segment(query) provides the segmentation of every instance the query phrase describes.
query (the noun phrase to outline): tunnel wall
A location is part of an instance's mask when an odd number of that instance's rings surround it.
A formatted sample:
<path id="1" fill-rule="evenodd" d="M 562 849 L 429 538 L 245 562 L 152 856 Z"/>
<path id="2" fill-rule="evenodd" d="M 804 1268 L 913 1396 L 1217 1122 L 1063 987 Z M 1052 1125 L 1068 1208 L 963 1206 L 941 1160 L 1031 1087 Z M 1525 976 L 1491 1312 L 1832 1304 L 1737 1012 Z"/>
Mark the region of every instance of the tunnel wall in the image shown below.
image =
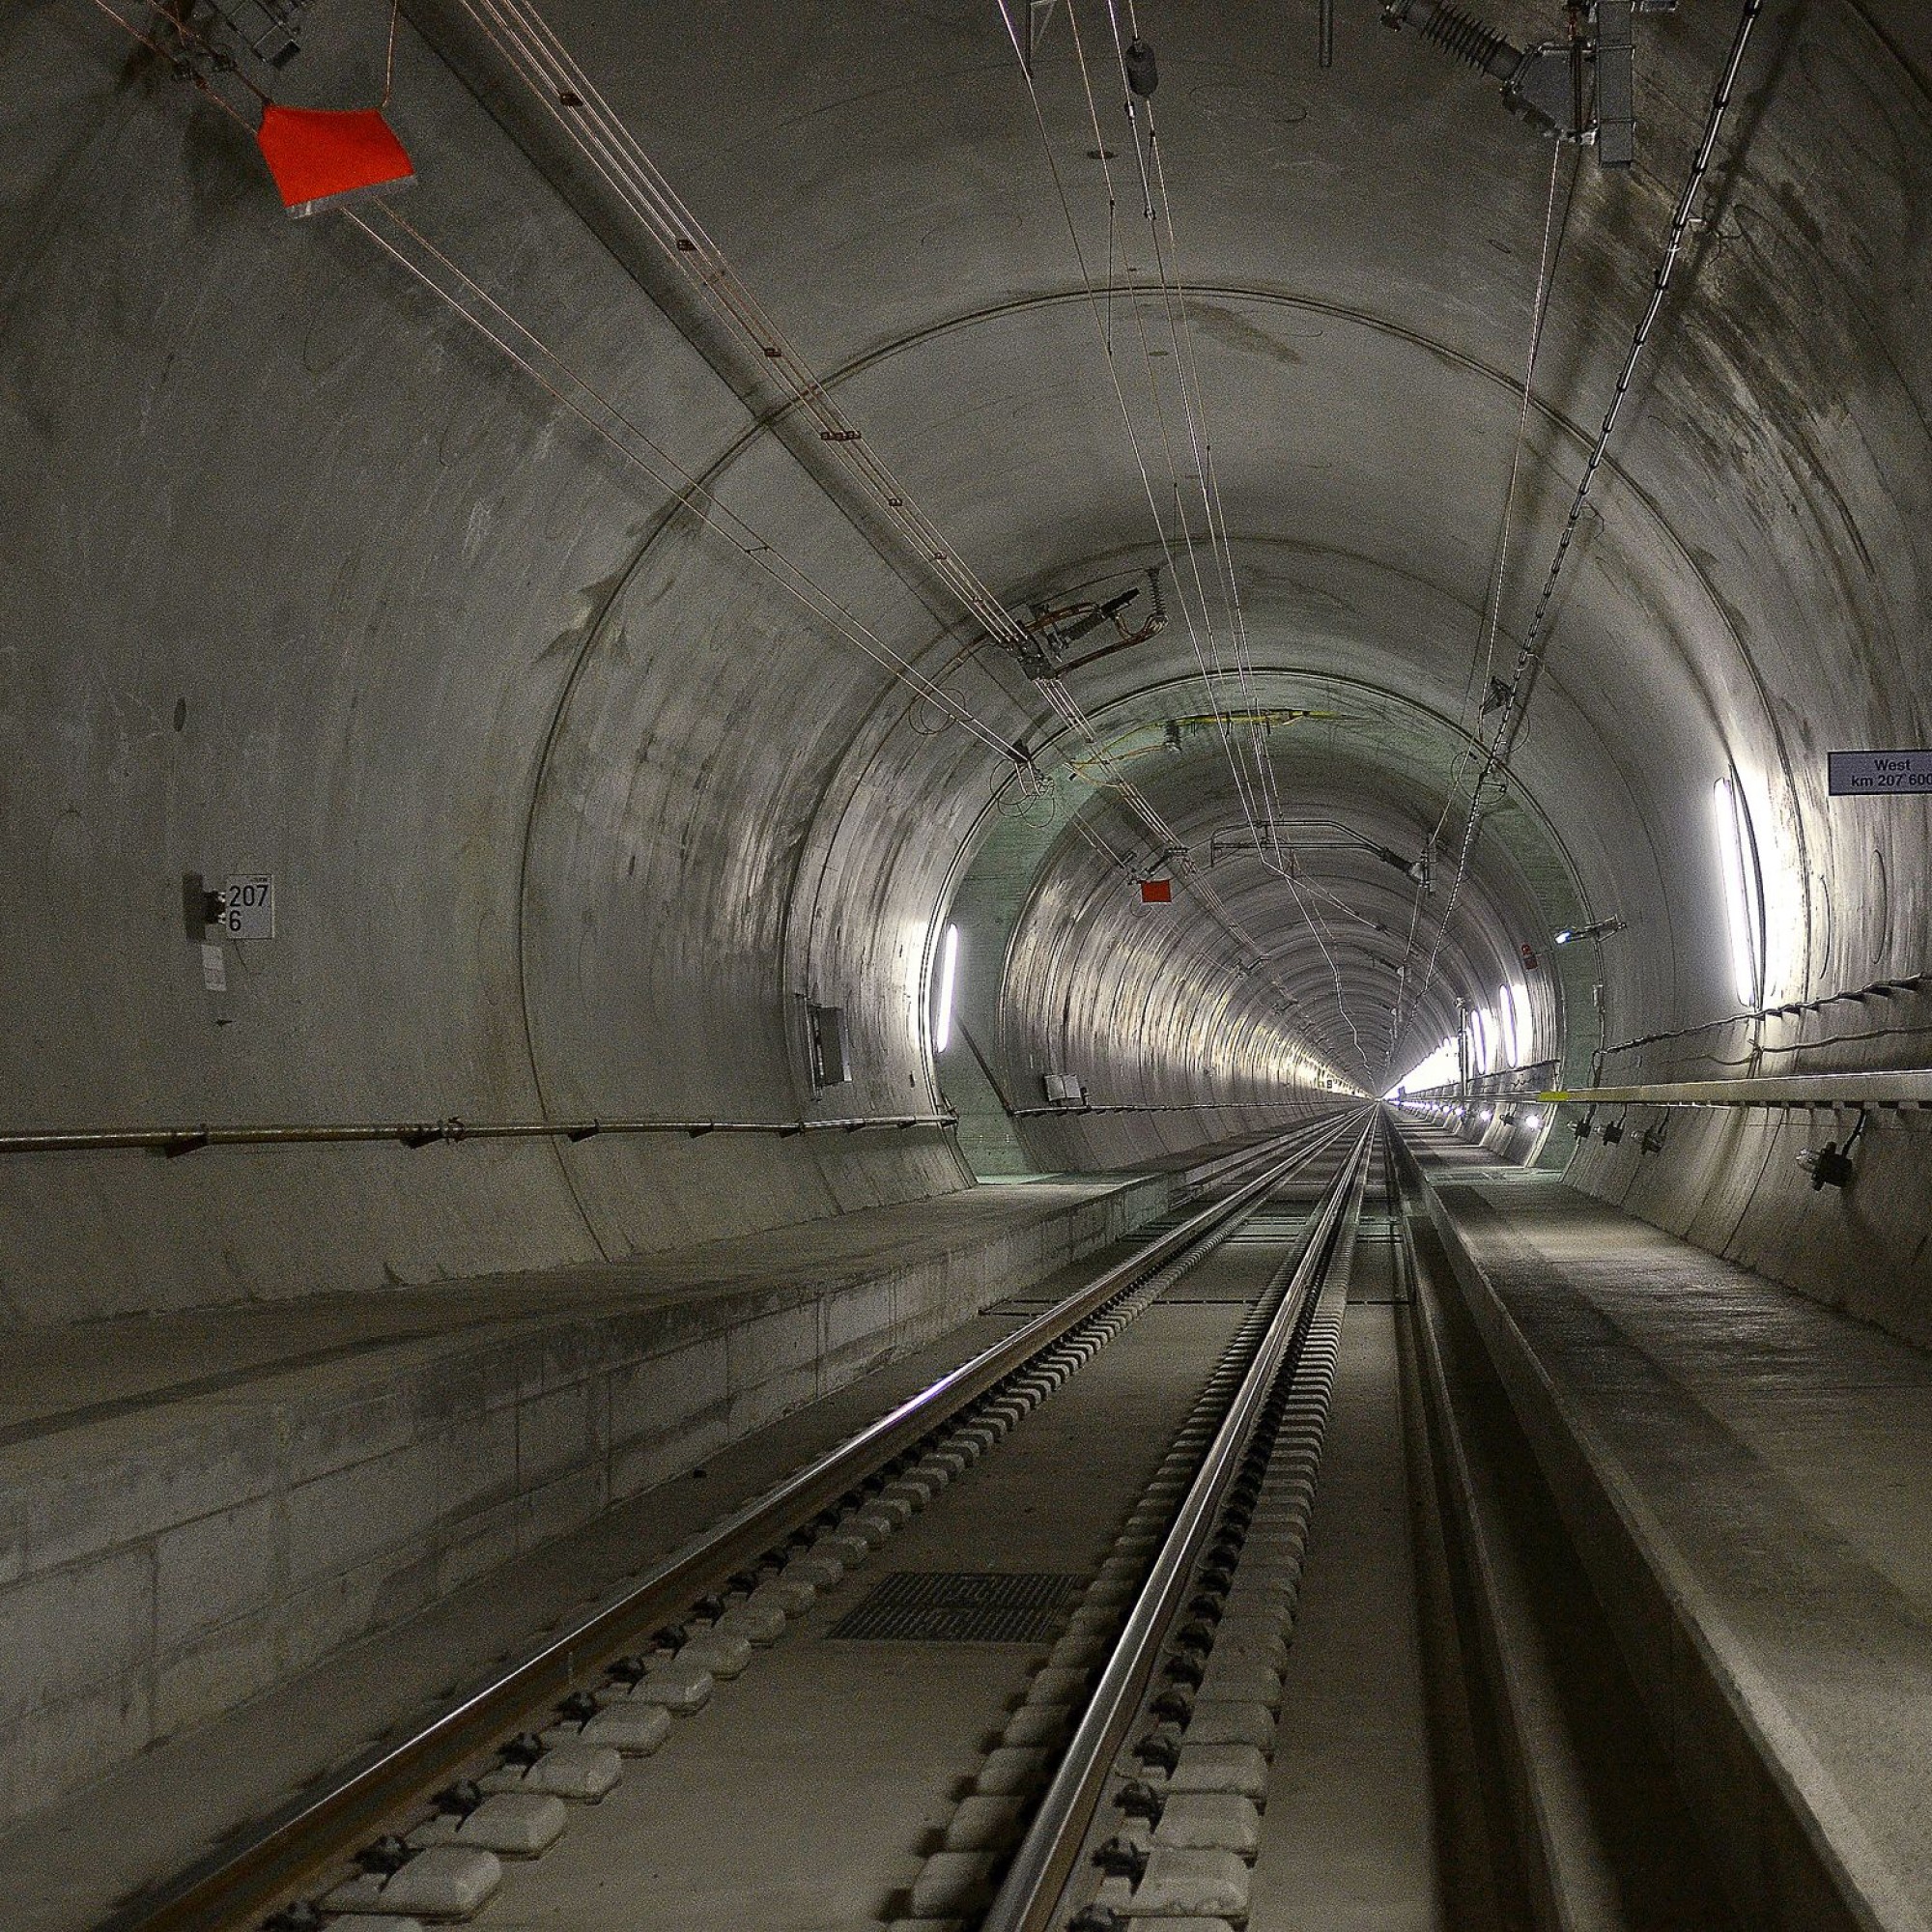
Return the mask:
<path id="1" fill-rule="evenodd" d="M 731 557 L 694 546 L 647 487 L 341 222 L 285 222 L 248 140 L 98 17 L 40 0 L 7 16 L 5 141 L 0 499 L 10 536 L 0 810 L 19 873 L 3 914 L 11 996 L 0 1088 L 18 1125 L 527 1116 L 549 1107 L 792 1114 L 930 1099 L 921 1011 L 933 921 L 994 769 L 956 741 L 906 732 L 894 692 Z M 1585 522 L 1514 778 L 1555 823 L 1590 907 L 1627 920 L 1601 967 L 1620 1079 L 1666 1078 L 1692 1061 L 1668 1040 L 1732 1011 L 1708 806 L 1713 779 L 1736 771 L 1765 880 L 1769 1006 L 1915 977 L 1927 965 L 1925 802 L 1828 798 L 1828 750 L 1926 742 L 1925 583 L 1932 561 L 1932 331 L 1923 327 L 1932 143 L 1924 10 L 1892 0 L 1768 7 L 1701 222 Z M 1257 70 L 1243 50 L 1275 23 L 1235 7 L 1176 37 L 1163 99 L 1208 389 L 1218 399 L 1223 497 L 1266 650 L 1458 708 L 1494 544 L 1549 156 L 1470 76 L 1402 35 L 1364 32 L 1332 75 Z M 944 527 L 1016 599 L 1065 560 L 1112 553 L 1140 502 L 1008 54 L 981 15 L 838 24 L 783 59 L 733 64 L 708 37 L 664 34 L 639 62 L 628 18 L 585 1 L 564 23 L 782 315 L 800 317 Z M 299 1151 L 4 1164 L 0 1309 L 23 1323 L 588 1259 L 964 1184 L 950 1145 L 907 1138 Z M 411 208 L 643 422 L 833 577 L 866 622 L 952 668 L 955 623 L 745 410 L 530 159 L 407 30 L 396 115 L 428 166 Z M 1514 641 L 1630 335 L 1734 16 L 1688 8 L 1645 21 L 1639 166 L 1622 177 L 1579 166 L 1529 422 L 1503 643 Z M 1922 1226 L 1871 1189 L 1823 1201 L 1759 1128 L 1697 1124 L 1698 1158 L 1630 1176 L 1592 1149 L 1574 1178 L 1830 1297 L 1890 1281 L 1888 1321 L 1918 1321 Z M 275 870 L 287 930 L 230 953 L 228 994 L 207 994 L 180 919 L 183 873 Z M 861 1078 L 833 1104 L 810 1093 L 798 1012 L 808 999 L 847 1003 Z M 1167 1127 L 1044 1126 L 1053 1162 L 1151 1150 Z M 1863 1048 L 1765 1028 L 1728 1051 L 1828 1071 Z M 371 99 L 375 54 L 316 47 L 309 99 Z M 1003 732 L 1034 728 L 1038 706 L 976 661 L 961 685 Z M 1161 1091 L 1201 1098 L 1190 1033 L 1155 1014 Z M 1089 1057 L 1126 1075 L 1150 1065 L 1095 998 Z M 1882 1051 L 1922 1063 L 1925 1016 L 1900 1007 Z M 1527 33 L 1537 10 L 1499 3 L 1499 24 Z"/>
<path id="2" fill-rule="evenodd" d="M 1722 980 L 1703 1010 L 1646 1000 L 1619 940 L 1605 943 L 1610 1007 L 1602 1081 L 1618 1084 L 1923 1065 L 1932 1037 L 1932 1008 L 1915 980 L 1928 970 L 1928 806 L 1922 798 L 1829 796 L 1828 751 L 1920 745 L 1927 737 L 1925 587 L 1932 571 L 1932 342 L 1924 324 L 1925 210 L 1932 200 L 1932 58 L 1922 9 L 1843 4 L 1767 10 L 1739 129 L 1750 152 L 1718 195 L 1694 265 L 1699 291 L 1638 434 L 1656 492 L 1667 503 L 1697 473 L 1723 479 L 1722 530 L 1702 533 L 1694 554 L 1729 635 L 1711 654 L 1706 685 L 1753 823 L 1765 927 L 1764 1017 L 1723 1020 L 1738 1006 Z M 1583 1143 L 1568 1170 L 1572 1182 L 1672 1232 L 1921 1344 L 1932 1338 L 1932 1269 L 1928 1269 L 1928 1143 L 1916 1116 L 1873 1114 L 1850 1189 L 1815 1191 L 1796 1153 L 1847 1136 L 1856 1115 L 1754 1110 L 1691 1113 L 1637 1108 L 1620 1144 Z M 1708 781 L 1682 787 L 1669 811 L 1687 847 L 1709 846 Z M 1722 932 L 1721 898 L 1711 895 L 1709 927 Z M 1646 1126 L 1664 1141 L 1654 1153 L 1640 1145 Z"/>
<path id="3" fill-rule="evenodd" d="M 1857 1108 L 1676 1109 L 1638 1105 L 1598 1108 L 1596 1124 L 1624 1122 L 1622 1140 L 1606 1146 L 1599 1133 L 1579 1144 L 1567 1173 L 1574 1183 L 1662 1228 L 1922 1346 L 1932 1346 L 1932 1138 L 1923 1110 L 1869 1108 L 1861 1127 Z M 1637 1084 L 1626 1068 L 1640 1065 L 1643 1080 L 1702 1080 L 1838 1070 L 1878 1070 L 1914 1062 L 1911 1045 L 1932 1020 L 1932 986 L 1895 985 L 1765 1017 L 1613 1051 L 1605 1057 L 1605 1083 Z M 1817 1186 L 1800 1153 L 1851 1143 L 1854 1176 L 1846 1187 Z"/>
<path id="4" fill-rule="evenodd" d="M 1094 863 L 1091 848 L 1078 847 L 1086 865 L 1047 867 L 1037 878 L 1006 956 L 996 1045 L 1009 1093 L 1039 1107 L 1049 1071 L 1079 1077 L 1094 1113 L 1034 1114 L 1017 1122 L 1020 1137 L 1037 1166 L 1049 1170 L 1125 1166 L 1299 1119 L 1333 1102 L 1318 1084 L 1318 1064 L 1283 1025 L 1269 988 L 1236 970 L 1235 944 L 1179 882 L 1167 903 L 1143 903 L 1136 881 Z"/>
<path id="5" fill-rule="evenodd" d="M 921 1011 L 929 909 L 969 815 L 951 806 L 959 743 L 921 739 L 869 769 L 897 719 L 870 664 L 802 621 L 741 559 L 664 523 L 666 499 L 337 216 L 289 222 L 248 138 L 103 22 L 40 4 L 12 14 L 0 52 L 6 93 L 38 108 L 6 121 L 1 512 L 9 534 L 0 810 L 18 870 L 4 912 L 10 1015 L 0 1052 L 8 1128 L 532 1119 L 563 1112 L 766 1119 L 933 1111 Z M 916 1130 L 865 1147 L 835 1138 L 216 1150 L 190 1158 L 36 1156 L 0 1161 L 0 1321 L 30 1324 L 588 1261 L 952 1189 L 970 1179 L 942 1134 Z M 404 131 L 438 161 L 435 216 L 572 358 L 622 377 L 619 399 L 688 450 L 729 448 L 738 407 L 439 62 L 403 36 Z M 770 448 L 740 485 L 772 530 L 811 547 L 882 628 L 904 621 L 906 589 Z M 272 872 L 278 935 L 226 946 L 227 992 L 209 992 L 181 910 L 184 873 Z M 849 1009 L 856 1079 L 815 1095 L 806 1067 L 805 1001 Z"/>
<path id="6" fill-rule="evenodd" d="M 1505 1161 L 1559 1167 L 1569 1183 L 1693 1243 L 1923 1347 L 1932 1347 L 1932 1205 L 1924 1180 L 1932 1150 L 1919 1110 L 1870 1108 L 1861 1129 L 1858 1108 L 1746 1107 L 1688 1108 L 1608 1102 L 1589 1110 L 1590 1137 L 1577 1141 L 1572 1126 L 1587 1117 L 1581 1107 L 1535 1108 L 1521 1101 L 1509 1108 L 1477 1098 L 1458 1134 Z M 1801 1153 L 1852 1145 L 1855 1176 L 1846 1187 L 1817 1186 Z M 1414 1096 L 1414 1104 L 1455 1105 L 1455 1092 Z M 1700 1077 L 1688 1061 L 1678 1061 L 1678 1078 Z M 1614 1143 L 1602 1138 L 1606 1124 L 1623 1129 Z"/>

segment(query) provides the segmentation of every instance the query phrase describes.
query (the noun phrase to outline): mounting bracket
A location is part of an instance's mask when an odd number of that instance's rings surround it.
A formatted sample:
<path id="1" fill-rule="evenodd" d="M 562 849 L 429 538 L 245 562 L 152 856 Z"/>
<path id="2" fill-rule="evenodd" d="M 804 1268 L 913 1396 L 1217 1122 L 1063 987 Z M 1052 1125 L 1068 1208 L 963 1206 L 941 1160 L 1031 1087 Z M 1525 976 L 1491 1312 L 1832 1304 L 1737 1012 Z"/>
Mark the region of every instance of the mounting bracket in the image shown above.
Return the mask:
<path id="1" fill-rule="evenodd" d="M 1634 164 L 1635 148 L 1634 14 L 1674 12 L 1678 0 L 1569 0 L 1567 38 L 1520 48 L 1447 0 L 1383 0 L 1382 19 L 1391 29 L 1406 26 L 1500 82 L 1505 104 L 1543 132 L 1561 140 L 1595 144 L 1600 166 L 1622 169 Z"/>
<path id="2" fill-rule="evenodd" d="M 1029 678 L 1038 679 L 1062 675 L 1144 642 L 1166 629 L 1168 618 L 1161 605 L 1157 573 L 1149 572 L 1154 601 L 1151 615 L 1131 630 L 1122 613 L 1143 594 L 1138 584 L 1102 602 L 1082 600 L 1056 607 L 1036 604 L 1025 627 L 1029 641 L 1014 652 Z M 1114 636 L 1107 643 L 1077 656 L 1067 656 L 1069 647 L 1104 624 L 1112 625 Z"/>

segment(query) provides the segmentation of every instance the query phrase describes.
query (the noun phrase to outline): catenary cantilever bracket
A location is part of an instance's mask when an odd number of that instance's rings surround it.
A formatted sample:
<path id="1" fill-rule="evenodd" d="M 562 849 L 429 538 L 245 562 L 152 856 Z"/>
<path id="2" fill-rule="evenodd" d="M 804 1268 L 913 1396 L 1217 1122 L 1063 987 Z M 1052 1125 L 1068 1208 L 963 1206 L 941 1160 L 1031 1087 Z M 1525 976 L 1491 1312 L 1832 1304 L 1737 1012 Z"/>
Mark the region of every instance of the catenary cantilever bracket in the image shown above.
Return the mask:
<path id="1" fill-rule="evenodd" d="M 1382 20 L 1393 29 L 1406 26 L 1500 82 L 1506 105 L 1544 132 L 1563 140 L 1594 143 L 1600 166 L 1621 168 L 1634 163 L 1635 143 L 1634 14 L 1674 12 L 1677 0 L 1579 0 L 1569 8 L 1569 37 L 1520 48 L 1447 0 L 1383 0 Z"/>

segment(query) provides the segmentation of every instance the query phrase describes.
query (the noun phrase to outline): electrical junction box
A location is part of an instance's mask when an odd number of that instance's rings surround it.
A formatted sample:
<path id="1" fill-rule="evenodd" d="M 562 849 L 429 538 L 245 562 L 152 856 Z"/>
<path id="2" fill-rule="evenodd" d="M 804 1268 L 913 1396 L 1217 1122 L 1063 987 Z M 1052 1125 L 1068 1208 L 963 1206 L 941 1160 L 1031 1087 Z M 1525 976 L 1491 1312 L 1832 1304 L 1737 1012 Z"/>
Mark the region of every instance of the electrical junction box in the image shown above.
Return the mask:
<path id="1" fill-rule="evenodd" d="M 849 1044 L 842 1008 L 808 1004 L 807 1012 L 811 1077 L 815 1088 L 823 1089 L 847 1083 L 851 1078 Z"/>
<path id="2" fill-rule="evenodd" d="M 1079 1105 L 1085 1103 L 1086 1092 L 1083 1081 L 1076 1074 L 1049 1072 L 1043 1075 L 1044 1095 L 1048 1101 L 1063 1105 Z"/>

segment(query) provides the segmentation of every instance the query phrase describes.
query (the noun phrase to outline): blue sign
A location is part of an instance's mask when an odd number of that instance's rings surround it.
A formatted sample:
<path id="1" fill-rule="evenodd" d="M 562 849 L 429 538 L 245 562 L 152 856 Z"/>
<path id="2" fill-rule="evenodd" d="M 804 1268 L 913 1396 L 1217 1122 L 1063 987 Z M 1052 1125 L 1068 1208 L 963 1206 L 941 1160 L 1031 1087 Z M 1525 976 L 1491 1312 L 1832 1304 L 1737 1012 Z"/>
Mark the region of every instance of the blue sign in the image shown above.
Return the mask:
<path id="1" fill-rule="evenodd" d="M 1932 793 L 1932 750 L 1872 752 L 1833 752 L 1829 754 L 1829 790 L 1832 795 L 1858 795 L 1887 793 Z"/>

